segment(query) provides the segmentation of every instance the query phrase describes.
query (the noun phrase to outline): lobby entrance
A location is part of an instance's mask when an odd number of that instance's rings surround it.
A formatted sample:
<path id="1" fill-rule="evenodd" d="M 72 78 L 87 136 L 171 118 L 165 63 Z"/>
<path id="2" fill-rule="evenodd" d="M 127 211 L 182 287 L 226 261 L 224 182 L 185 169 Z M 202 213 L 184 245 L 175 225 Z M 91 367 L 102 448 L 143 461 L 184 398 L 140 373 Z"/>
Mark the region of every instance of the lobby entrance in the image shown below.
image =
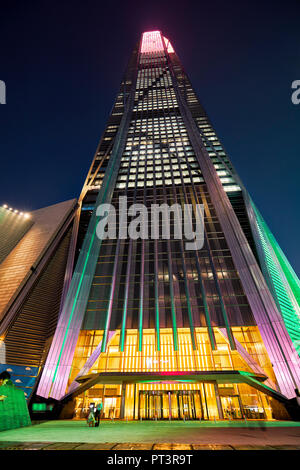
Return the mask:
<path id="1" fill-rule="evenodd" d="M 73 417 L 77 419 L 85 419 L 91 406 L 96 406 L 100 400 L 103 405 L 102 419 L 147 420 L 184 421 L 201 420 L 215 420 L 272 419 L 272 410 L 268 397 L 264 394 L 246 384 L 240 383 L 229 383 L 217 384 L 216 382 L 184 383 L 173 381 L 162 381 L 158 382 L 148 382 L 97 384 L 76 397 L 76 402 Z"/>
<path id="2" fill-rule="evenodd" d="M 203 419 L 204 417 L 200 391 L 173 391 L 162 391 L 140 391 L 139 394 L 138 418 L 148 420 L 190 420 Z"/>

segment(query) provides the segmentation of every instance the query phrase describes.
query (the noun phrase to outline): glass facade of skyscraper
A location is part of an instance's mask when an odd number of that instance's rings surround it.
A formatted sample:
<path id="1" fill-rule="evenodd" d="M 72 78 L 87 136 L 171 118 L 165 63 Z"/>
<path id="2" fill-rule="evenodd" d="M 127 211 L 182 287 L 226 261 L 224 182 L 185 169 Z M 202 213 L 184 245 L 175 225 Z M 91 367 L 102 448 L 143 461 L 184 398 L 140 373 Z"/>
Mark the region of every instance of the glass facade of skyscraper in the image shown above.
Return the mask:
<path id="1" fill-rule="evenodd" d="M 276 240 L 268 253 L 270 241 L 261 242 L 265 232 L 253 202 L 235 171 L 170 42 L 158 30 L 143 34 L 131 57 L 116 100 L 80 196 L 68 266 L 73 273 L 65 287 L 65 296 L 56 331 L 43 371 L 37 392 L 39 396 L 64 401 L 73 400 L 75 417 L 84 417 L 91 403 L 104 402 L 104 417 L 135 419 L 217 419 L 268 418 L 285 416 L 281 403 L 293 397 L 300 384 L 299 356 L 297 352 L 297 340 L 300 335 L 299 308 L 297 297 L 298 281 L 284 255 L 279 259 Z M 140 204 L 149 209 L 154 205 L 190 204 L 189 220 L 195 223 L 197 204 L 204 206 L 204 243 L 201 249 L 187 250 L 184 239 L 164 238 L 162 220 L 158 237 L 119 238 L 99 240 L 96 235 L 97 206 L 110 202 L 116 209 L 118 230 L 123 221 L 119 203 L 120 197 L 127 197 L 127 205 Z M 280 265 L 280 286 L 273 284 L 276 273 L 267 270 L 274 265 Z M 175 231 L 175 217 L 171 218 L 171 234 Z M 149 230 L 153 229 L 153 220 L 148 218 Z M 291 306 L 283 313 L 282 306 L 287 304 Z"/>

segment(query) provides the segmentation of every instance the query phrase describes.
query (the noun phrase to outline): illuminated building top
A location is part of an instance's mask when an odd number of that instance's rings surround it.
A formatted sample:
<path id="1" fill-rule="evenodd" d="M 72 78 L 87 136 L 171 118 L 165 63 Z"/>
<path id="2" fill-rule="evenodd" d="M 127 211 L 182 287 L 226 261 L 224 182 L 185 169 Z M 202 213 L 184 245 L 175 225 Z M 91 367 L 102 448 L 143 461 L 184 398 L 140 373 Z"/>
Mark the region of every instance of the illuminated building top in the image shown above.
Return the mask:
<path id="1" fill-rule="evenodd" d="M 174 50 L 170 42 L 167 38 L 163 37 L 160 31 L 152 31 L 148 32 L 144 32 L 142 38 L 141 53 L 156 53 L 163 52 L 164 50 L 164 46 L 163 42 L 164 40 L 167 48 L 167 51 L 170 53 L 174 52 Z"/>

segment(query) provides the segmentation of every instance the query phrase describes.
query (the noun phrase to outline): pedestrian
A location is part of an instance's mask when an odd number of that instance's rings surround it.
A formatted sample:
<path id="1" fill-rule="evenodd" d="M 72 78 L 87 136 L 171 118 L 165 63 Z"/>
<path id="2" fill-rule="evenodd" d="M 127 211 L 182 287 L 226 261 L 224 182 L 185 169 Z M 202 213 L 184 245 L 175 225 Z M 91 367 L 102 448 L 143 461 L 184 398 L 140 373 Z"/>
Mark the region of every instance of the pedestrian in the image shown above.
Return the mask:
<path id="1" fill-rule="evenodd" d="M 98 427 L 100 423 L 100 418 L 102 413 L 103 405 L 101 400 L 97 405 L 95 413 L 95 418 L 96 420 L 95 427 Z"/>
<path id="2" fill-rule="evenodd" d="M 115 409 L 113 405 L 111 405 L 111 407 L 109 409 L 109 416 L 112 421 L 114 421 L 114 419 Z"/>
<path id="3" fill-rule="evenodd" d="M 92 408 L 90 408 L 89 414 L 87 419 L 87 423 L 89 427 L 94 427 L 95 425 L 95 416 L 94 412 Z"/>

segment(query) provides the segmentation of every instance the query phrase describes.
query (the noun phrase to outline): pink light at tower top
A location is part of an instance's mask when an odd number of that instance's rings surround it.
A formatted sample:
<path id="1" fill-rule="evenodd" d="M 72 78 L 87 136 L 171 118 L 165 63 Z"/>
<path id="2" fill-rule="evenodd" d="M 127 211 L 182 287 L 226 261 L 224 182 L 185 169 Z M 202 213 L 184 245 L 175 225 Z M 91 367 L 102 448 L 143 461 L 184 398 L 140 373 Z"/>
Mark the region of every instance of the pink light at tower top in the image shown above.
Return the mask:
<path id="1" fill-rule="evenodd" d="M 167 38 L 163 37 L 160 31 L 149 31 L 151 32 L 147 32 L 143 33 L 142 40 L 141 53 L 147 53 L 162 52 L 164 51 L 164 47 L 163 40 L 165 41 L 166 46 L 169 53 L 174 51 L 170 42 Z"/>
<path id="2" fill-rule="evenodd" d="M 167 52 L 170 53 L 174 53 L 174 50 L 169 40 L 165 37 L 164 36 L 164 40 L 167 48 Z"/>

